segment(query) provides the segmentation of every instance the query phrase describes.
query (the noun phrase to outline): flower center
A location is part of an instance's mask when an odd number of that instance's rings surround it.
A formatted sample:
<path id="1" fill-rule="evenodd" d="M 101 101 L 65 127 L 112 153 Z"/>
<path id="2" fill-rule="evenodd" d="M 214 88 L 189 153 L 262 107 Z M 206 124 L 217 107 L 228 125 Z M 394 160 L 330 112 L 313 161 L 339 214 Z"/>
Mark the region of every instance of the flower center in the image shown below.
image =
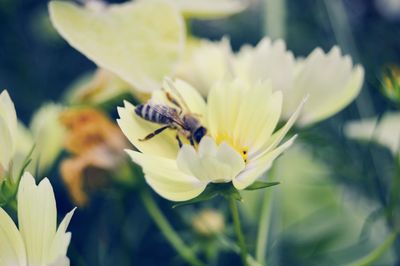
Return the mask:
<path id="1" fill-rule="evenodd" d="M 219 133 L 216 138 L 216 142 L 218 145 L 224 141 L 239 153 L 242 157 L 244 162 L 247 163 L 248 155 L 248 147 L 244 146 L 243 146 L 235 141 L 234 141 L 232 137 L 226 134 L 221 134 Z"/>

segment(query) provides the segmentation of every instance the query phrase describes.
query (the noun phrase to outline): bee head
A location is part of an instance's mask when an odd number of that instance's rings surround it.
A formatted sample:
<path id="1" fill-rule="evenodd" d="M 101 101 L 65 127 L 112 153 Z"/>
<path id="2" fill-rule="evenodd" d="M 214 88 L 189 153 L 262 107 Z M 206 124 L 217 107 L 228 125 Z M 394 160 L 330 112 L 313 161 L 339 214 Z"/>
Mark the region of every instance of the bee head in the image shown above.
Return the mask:
<path id="1" fill-rule="evenodd" d="M 193 134 L 193 137 L 196 143 L 199 143 L 203 137 L 207 134 L 207 129 L 205 127 L 201 126 L 197 128 Z"/>

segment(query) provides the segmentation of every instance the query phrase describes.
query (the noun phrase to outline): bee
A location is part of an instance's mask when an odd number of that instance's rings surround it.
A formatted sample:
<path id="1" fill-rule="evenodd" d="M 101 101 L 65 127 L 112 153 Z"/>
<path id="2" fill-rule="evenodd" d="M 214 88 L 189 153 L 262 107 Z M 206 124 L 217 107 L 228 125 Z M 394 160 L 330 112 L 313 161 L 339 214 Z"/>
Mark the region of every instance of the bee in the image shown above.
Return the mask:
<path id="1" fill-rule="evenodd" d="M 166 104 L 161 104 L 149 102 L 136 106 L 135 111 L 136 115 L 148 121 L 156 123 L 164 126 L 157 129 L 153 132 L 138 141 L 145 141 L 150 139 L 161 133 L 168 128 L 177 130 L 176 138 L 180 147 L 182 146 L 182 142 L 179 136 L 184 136 L 189 141 L 192 146 L 199 143 L 203 137 L 207 134 L 207 130 L 201 123 L 195 114 L 191 113 L 188 107 L 176 89 L 174 90 L 180 99 L 180 101 L 187 111 L 185 113 L 181 105 L 169 92 L 165 91 L 166 97 L 176 108 L 170 106 Z"/>

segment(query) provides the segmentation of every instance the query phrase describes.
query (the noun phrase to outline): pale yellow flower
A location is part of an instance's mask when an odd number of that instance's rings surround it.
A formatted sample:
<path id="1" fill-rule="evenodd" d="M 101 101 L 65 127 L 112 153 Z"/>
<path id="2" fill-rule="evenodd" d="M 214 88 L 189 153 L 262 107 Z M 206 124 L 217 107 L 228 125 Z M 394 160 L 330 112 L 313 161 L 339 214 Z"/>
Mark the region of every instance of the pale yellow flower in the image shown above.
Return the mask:
<path id="1" fill-rule="evenodd" d="M 389 149 L 393 154 L 397 154 L 400 150 L 400 112 L 390 112 L 385 114 L 378 122 L 378 119 L 374 117 L 361 120 L 357 121 L 348 122 L 345 126 L 344 131 L 346 135 L 350 138 L 367 141 L 373 141 Z"/>
<path id="2" fill-rule="evenodd" d="M 280 144 L 300 112 L 300 107 L 283 127 L 276 131 L 280 117 L 282 106 L 282 92 L 273 92 L 269 82 L 260 82 L 256 84 L 252 84 L 238 80 L 227 80 L 217 83 L 211 90 L 206 103 L 198 92 L 187 83 L 179 80 L 172 83 L 166 83 L 164 89 L 177 96 L 171 86 L 175 87 L 189 107 L 191 112 L 197 115 L 210 134 L 202 139 L 197 147 L 187 144 L 180 149 L 175 138 L 176 131 L 168 130 L 147 141 L 138 140 L 161 126 L 146 121 L 135 114 L 135 106 L 125 101 L 125 107 L 118 108 L 120 118 L 118 122 L 123 132 L 139 151 L 126 150 L 135 162 L 142 166 L 147 183 L 162 196 L 173 201 L 183 201 L 191 199 L 201 194 L 209 183 L 232 183 L 235 188 L 241 190 L 249 186 L 263 173 L 268 170 L 275 158 L 291 145 L 294 140 L 295 136 Z M 160 91 L 154 93 L 153 100 L 161 101 Z"/>
<path id="3" fill-rule="evenodd" d="M 178 69 L 188 69 L 196 71 L 181 71 L 177 73 L 180 78 L 191 81 L 205 95 L 210 87 L 208 85 L 226 76 L 235 76 L 253 83 L 259 80 L 270 80 L 274 91 L 282 91 L 285 99 L 283 106 L 282 119 L 288 119 L 306 94 L 309 98 L 296 124 L 300 125 L 308 125 L 325 119 L 335 114 L 341 110 L 357 97 L 362 86 L 364 74 L 363 68 L 359 65 L 354 66 L 350 57 L 342 55 L 340 49 L 335 46 L 326 54 L 318 47 L 304 59 L 296 59 L 291 52 L 287 50 L 284 41 L 278 40 L 273 42 L 267 38 L 263 38 L 256 47 L 244 46 L 237 54 L 229 53 L 230 49 L 224 40 L 220 42 L 202 42 L 197 49 L 191 48 L 191 56 L 187 56 Z"/>
<path id="4" fill-rule="evenodd" d="M 0 265 L 9 266 L 48 266 L 52 265 L 63 266 L 69 265 L 69 261 L 66 255 L 72 234 L 66 231 L 69 223 L 74 211 L 69 212 L 62 221 L 57 230 L 57 216 L 56 203 L 52 186 L 47 178 L 41 181 L 39 185 L 35 185 L 35 180 L 29 173 L 25 173 L 21 179 L 18 191 L 18 229 L 8 214 L 0 207 Z"/>

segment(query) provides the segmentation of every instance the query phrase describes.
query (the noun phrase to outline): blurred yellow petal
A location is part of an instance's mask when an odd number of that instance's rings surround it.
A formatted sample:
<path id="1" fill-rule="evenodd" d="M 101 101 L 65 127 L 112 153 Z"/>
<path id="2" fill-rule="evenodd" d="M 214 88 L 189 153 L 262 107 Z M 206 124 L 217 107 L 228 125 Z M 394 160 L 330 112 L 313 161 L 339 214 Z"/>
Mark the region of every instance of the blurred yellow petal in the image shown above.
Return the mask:
<path id="1" fill-rule="evenodd" d="M 173 72 L 174 66 L 179 59 L 184 46 L 185 32 L 183 20 L 177 8 L 171 2 L 159 0 L 146 0 L 110 5 L 95 9 L 84 8 L 72 3 L 54 1 L 50 3 L 49 8 L 51 21 L 60 34 L 75 48 L 93 61 L 100 67 L 104 68 L 116 74 L 139 90 L 147 92 L 160 88 L 163 77 Z"/>
<path id="2" fill-rule="evenodd" d="M 246 6 L 245 2 L 240 0 L 172 0 L 176 2 L 184 16 L 188 18 L 211 19 L 216 19 L 221 18 L 235 14 L 240 12 L 244 10 Z"/>
<path id="3" fill-rule="evenodd" d="M 194 198 L 203 192 L 208 182 L 203 182 L 190 175 L 184 173 L 178 169 L 175 160 L 163 158 L 158 156 L 150 155 L 128 150 L 127 151 L 133 161 L 142 166 L 146 181 L 156 192 L 165 198 L 174 201 L 185 201 Z"/>
<path id="4" fill-rule="evenodd" d="M 116 75 L 111 72 L 104 69 L 98 68 L 97 70 L 91 73 L 79 78 L 71 87 L 67 89 L 66 100 L 69 104 L 101 104 L 111 100 L 116 97 L 130 91 L 135 92 L 131 85 L 121 79 Z"/>
<path id="5" fill-rule="evenodd" d="M 0 265 L 5 266 L 11 266 L 26 265 L 27 261 L 25 251 L 25 247 L 21 236 L 18 230 L 13 221 L 4 210 L 0 207 Z"/>
<path id="6" fill-rule="evenodd" d="M 139 141 L 139 139 L 143 138 L 162 126 L 145 120 L 136 115 L 135 110 L 135 106 L 125 101 L 125 107 L 118 107 L 118 113 L 120 118 L 117 121 L 124 134 L 135 147 L 144 153 L 161 156 L 161 157 L 174 158 L 176 157 L 178 150 L 178 144 L 175 138 L 175 133 L 171 131 L 166 130 L 158 135 L 149 140 L 143 141 Z"/>

